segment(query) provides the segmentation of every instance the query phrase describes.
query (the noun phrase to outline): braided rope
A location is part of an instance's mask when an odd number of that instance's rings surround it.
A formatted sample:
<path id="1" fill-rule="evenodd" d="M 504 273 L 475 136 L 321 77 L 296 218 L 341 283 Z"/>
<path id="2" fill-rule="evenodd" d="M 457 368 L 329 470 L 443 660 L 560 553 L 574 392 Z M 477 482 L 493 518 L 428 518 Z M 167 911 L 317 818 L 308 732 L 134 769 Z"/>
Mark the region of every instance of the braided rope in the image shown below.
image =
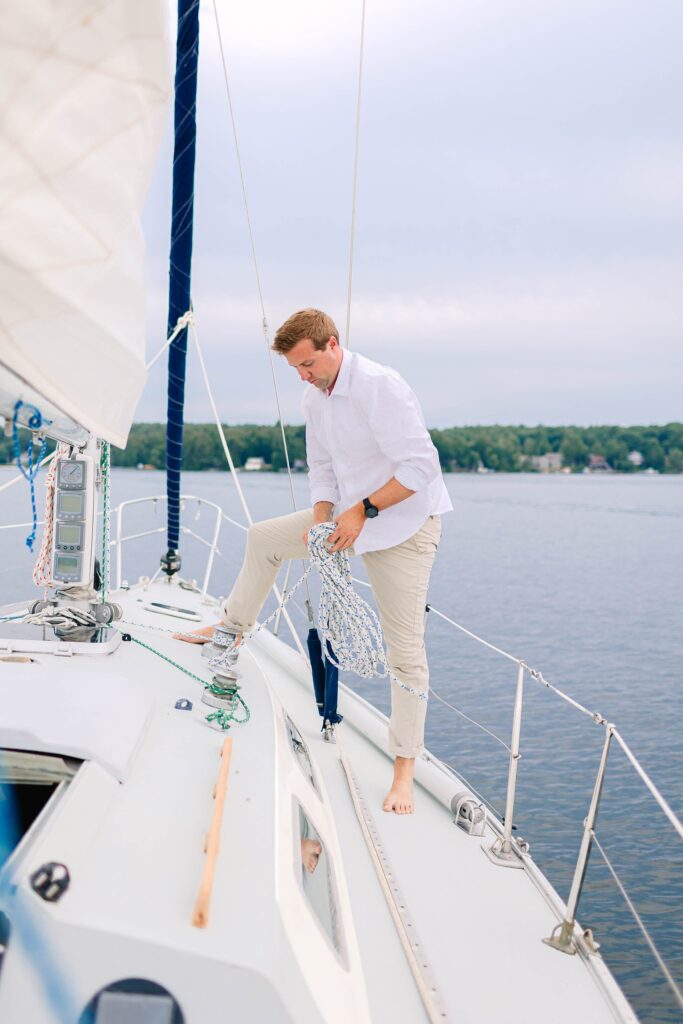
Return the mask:
<path id="1" fill-rule="evenodd" d="M 51 562 L 53 543 L 53 515 L 58 463 L 62 456 L 64 447 L 60 442 L 46 478 L 46 489 L 43 536 L 40 551 L 33 570 L 33 581 L 37 587 L 46 587 L 52 585 Z"/>
<path id="2" fill-rule="evenodd" d="M 420 700 L 426 701 L 428 694 L 402 682 L 391 670 L 386 657 L 381 626 L 378 616 L 368 603 L 353 589 L 349 557 L 346 551 L 329 552 L 326 541 L 336 528 L 335 523 L 322 523 L 312 529 L 309 535 L 309 548 L 312 560 L 320 573 L 322 582 L 318 618 L 323 650 L 330 646 L 333 656 L 329 655 L 331 661 L 342 669 L 351 671 L 364 678 L 388 678 L 402 689 Z"/>
<path id="3" fill-rule="evenodd" d="M 231 696 L 231 706 L 229 710 L 220 709 L 206 716 L 206 722 L 215 722 L 221 729 L 226 730 L 230 727 L 230 723 L 239 724 L 246 724 L 250 719 L 251 715 L 249 707 L 237 691 L 231 691 L 226 687 L 218 686 L 213 683 L 209 683 L 198 675 L 157 649 L 130 634 L 126 634 L 132 642 L 152 653 L 197 682 L 207 691 L 219 695 Z M 240 707 L 243 709 L 242 718 L 237 718 L 237 712 Z"/>
<path id="4" fill-rule="evenodd" d="M 37 515 L 35 493 L 35 480 L 45 454 L 46 446 L 46 437 L 40 437 L 40 452 L 35 463 L 33 458 L 35 438 L 43 423 L 43 418 L 39 409 L 34 405 L 18 400 L 15 405 L 12 423 L 12 434 L 15 459 L 18 469 L 29 484 L 32 515 L 32 530 L 25 541 L 27 547 L 32 552 L 37 532 Z M 21 408 L 34 410 L 28 419 L 27 426 L 32 431 L 27 450 L 27 466 L 25 469 L 21 461 L 21 449 L 18 430 L 19 422 L 18 418 Z"/>
<path id="5" fill-rule="evenodd" d="M 106 441 L 102 443 L 101 458 L 101 470 L 102 476 L 103 498 L 102 545 L 101 578 L 101 603 L 105 604 L 110 584 L 110 518 L 109 495 L 109 480 L 111 463 L 110 448 L 110 443 Z"/>
<path id="6" fill-rule="evenodd" d="M 98 624 L 95 612 L 72 606 L 63 606 L 55 609 L 45 609 L 25 616 L 22 621 L 26 623 L 51 626 L 65 633 L 86 627 L 95 628 Z"/>
<path id="7" fill-rule="evenodd" d="M 326 542 L 336 528 L 335 522 L 325 522 L 312 527 L 308 535 L 311 564 L 300 579 L 282 597 L 283 606 L 305 581 L 313 568 L 317 568 L 321 578 L 321 590 L 318 612 L 318 622 L 323 650 L 331 649 L 334 655 L 328 654 L 333 664 L 346 671 L 351 671 L 364 678 L 388 678 L 400 688 L 420 700 L 426 701 L 429 697 L 426 693 L 404 683 L 395 676 L 388 664 L 384 647 L 382 629 L 377 615 L 367 602 L 353 589 L 349 557 L 347 551 L 329 552 Z M 237 645 L 233 644 L 208 662 L 214 670 L 227 667 Z M 251 638 L 273 621 L 280 609 L 276 609 L 266 620 L 244 635 L 242 641 Z"/>

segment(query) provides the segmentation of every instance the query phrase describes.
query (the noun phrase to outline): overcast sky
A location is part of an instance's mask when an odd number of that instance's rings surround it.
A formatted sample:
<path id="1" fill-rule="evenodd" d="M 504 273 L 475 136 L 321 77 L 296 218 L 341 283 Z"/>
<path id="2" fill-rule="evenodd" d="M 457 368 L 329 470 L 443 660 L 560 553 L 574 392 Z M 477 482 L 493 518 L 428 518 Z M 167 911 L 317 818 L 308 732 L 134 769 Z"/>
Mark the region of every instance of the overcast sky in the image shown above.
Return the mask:
<path id="1" fill-rule="evenodd" d="M 660 423 L 683 418 L 683 127 L 681 118 L 683 2 L 674 0 L 367 0 L 367 14 L 351 347 L 400 371 L 419 394 L 429 426 L 492 423 Z M 310 304 L 327 310 L 344 332 L 361 0 L 252 0 L 245 5 L 218 0 L 270 333 L 292 312 Z M 276 413 L 210 0 L 202 0 L 193 287 L 199 334 L 224 422 L 274 422 Z M 149 307 L 148 355 L 158 350 L 165 336 L 172 143 L 169 130 L 145 210 Z M 152 369 L 136 420 L 165 420 L 165 362 Z M 275 357 L 286 422 L 301 422 L 301 384 L 282 358 Z M 211 419 L 194 353 L 188 362 L 186 415 L 191 422 Z"/>

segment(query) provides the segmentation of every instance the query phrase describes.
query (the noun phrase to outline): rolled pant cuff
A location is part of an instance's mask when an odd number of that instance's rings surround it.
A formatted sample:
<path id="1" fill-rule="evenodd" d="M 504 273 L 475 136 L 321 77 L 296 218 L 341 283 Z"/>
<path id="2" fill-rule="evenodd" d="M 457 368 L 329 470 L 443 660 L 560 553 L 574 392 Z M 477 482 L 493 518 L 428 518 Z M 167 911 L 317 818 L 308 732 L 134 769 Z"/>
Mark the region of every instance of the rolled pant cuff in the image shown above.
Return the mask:
<path id="1" fill-rule="evenodd" d="M 390 743 L 389 746 L 389 752 L 392 757 L 417 758 L 421 757 L 425 751 L 424 745 L 414 748 L 412 751 L 405 748 L 398 747 Z"/>

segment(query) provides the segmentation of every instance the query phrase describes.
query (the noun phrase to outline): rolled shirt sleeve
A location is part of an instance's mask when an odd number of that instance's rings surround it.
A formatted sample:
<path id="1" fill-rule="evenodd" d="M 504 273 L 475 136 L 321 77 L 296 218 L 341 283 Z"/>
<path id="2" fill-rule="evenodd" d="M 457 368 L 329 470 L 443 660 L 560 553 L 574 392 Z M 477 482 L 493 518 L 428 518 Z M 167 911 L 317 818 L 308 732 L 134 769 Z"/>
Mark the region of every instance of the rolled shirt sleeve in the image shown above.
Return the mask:
<path id="1" fill-rule="evenodd" d="M 340 493 L 331 457 L 317 436 L 309 415 L 306 415 L 306 448 L 309 471 L 308 477 L 312 506 L 321 501 L 329 502 L 335 505 L 340 502 Z"/>
<path id="2" fill-rule="evenodd" d="M 441 474 L 439 456 L 427 429 L 418 401 L 411 388 L 397 375 L 387 374 L 373 378 L 371 392 L 365 406 L 369 424 L 378 446 L 384 454 L 395 466 L 394 477 L 405 487 L 415 492 L 425 491 Z"/>

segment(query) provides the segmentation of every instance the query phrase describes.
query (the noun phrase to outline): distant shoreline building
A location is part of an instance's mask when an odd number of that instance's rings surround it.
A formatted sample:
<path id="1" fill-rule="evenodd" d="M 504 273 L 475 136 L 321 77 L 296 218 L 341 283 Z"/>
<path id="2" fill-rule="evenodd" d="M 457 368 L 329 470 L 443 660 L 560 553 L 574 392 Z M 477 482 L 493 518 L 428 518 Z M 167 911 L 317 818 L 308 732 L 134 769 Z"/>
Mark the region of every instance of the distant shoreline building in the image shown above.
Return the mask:
<path id="1" fill-rule="evenodd" d="M 550 473 L 561 472 L 563 468 L 563 456 L 561 452 L 548 452 L 539 456 L 530 456 L 531 466 L 537 471 L 543 473 Z"/>
<path id="2" fill-rule="evenodd" d="M 585 473 L 596 473 L 613 472 L 612 468 L 607 461 L 604 455 L 600 454 L 590 454 L 588 464 L 584 470 Z"/>

